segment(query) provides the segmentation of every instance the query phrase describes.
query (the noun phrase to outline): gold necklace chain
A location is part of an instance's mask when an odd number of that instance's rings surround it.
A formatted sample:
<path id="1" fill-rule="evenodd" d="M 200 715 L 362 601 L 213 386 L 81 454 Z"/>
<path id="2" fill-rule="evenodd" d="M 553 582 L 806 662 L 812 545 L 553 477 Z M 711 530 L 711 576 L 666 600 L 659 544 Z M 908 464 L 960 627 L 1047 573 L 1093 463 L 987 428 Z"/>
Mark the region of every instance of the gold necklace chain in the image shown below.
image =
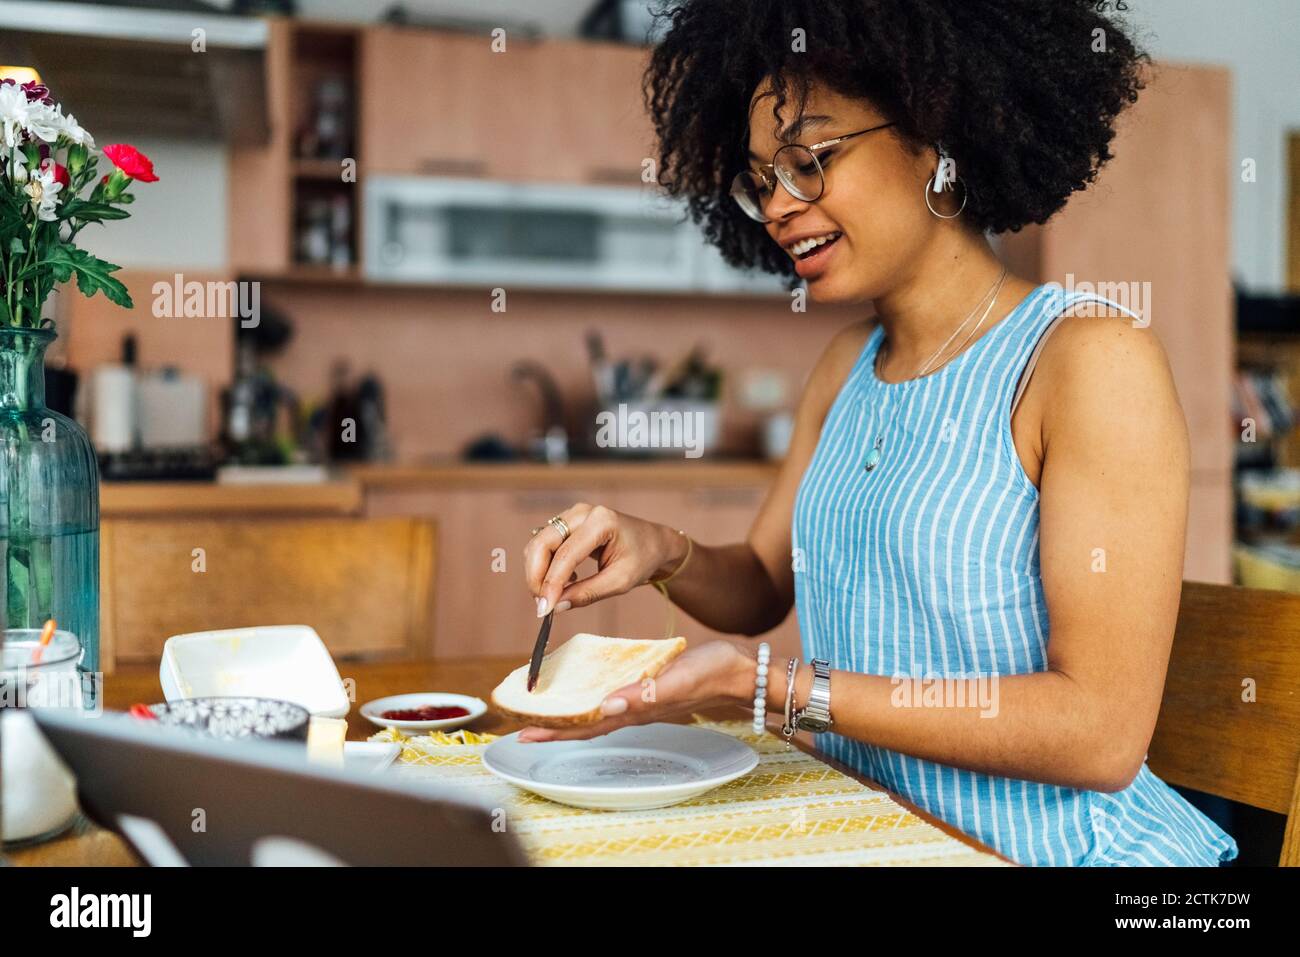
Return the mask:
<path id="1" fill-rule="evenodd" d="M 924 361 L 908 379 L 918 378 L 930 370 L 930 366 L 942 354 L 990 296 L 991 293 L 992 298 L 977 324 L 958 347 L 951 359 L 961 352 L 980 327 L 992 308 L 1008 275 L 1008 270 L 1004 267 L 992 286 L 983 295 L 970 312 L 941 346 Z M 887 358 L 888 352 L 888 338 L 886 338 L 877 354 L 877 371 L 883 366 L 882 352 Z M 936 368 L 944 364 L 939 362 Z"/>
<path id="2" fill-rule="evenodd" d="M 942 354 L 980 308 L 987 298 L 988 303 L 979 320 L 959 346 L 950 361 L 963 350 L 991 312 L 1008 274 L 1008 270 L 1004 267 L 992 287 L 982 296 L 970 313 L 937 351 L 928 358 L 917 370 L 912 379 L 918 378 L 927 371 L 936 358 Z M 878 431 L 877 436 L 865 459 L 865 470 L 869 473 L 873 471 L 879 463 L 882 456 L 884 429 Z M 891 427 L 896 419 L 901 401 L 896 401 L 890 420 Z M 878 350 L 876 359 L 879 360 L 880 354 L 887 346 L 887 338 Z M 881 365 L 877 360 L 877 373 Z"/>

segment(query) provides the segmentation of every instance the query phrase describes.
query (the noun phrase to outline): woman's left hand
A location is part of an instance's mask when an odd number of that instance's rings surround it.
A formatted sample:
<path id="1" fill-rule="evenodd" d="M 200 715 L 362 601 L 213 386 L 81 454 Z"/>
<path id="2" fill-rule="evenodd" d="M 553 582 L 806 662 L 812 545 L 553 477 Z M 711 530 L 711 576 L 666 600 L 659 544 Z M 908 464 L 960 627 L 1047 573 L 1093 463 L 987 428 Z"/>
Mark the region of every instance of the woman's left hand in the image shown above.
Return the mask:
<path id="1" fill-rule="evenodd" d="M 756 659 L 728 641 L 716 640 L 689 649 L 676 658 L 655 678 L 628 685 L 608 695 L 602 704 L 603 718 L 594 724 L 568 729 L 525 728 L 519 733 L 518 741 L 526 742 L 589 738 L 605 734 L 624 726 L 651 723 L 698 709 L 737 704 L 752 704 Z"/>

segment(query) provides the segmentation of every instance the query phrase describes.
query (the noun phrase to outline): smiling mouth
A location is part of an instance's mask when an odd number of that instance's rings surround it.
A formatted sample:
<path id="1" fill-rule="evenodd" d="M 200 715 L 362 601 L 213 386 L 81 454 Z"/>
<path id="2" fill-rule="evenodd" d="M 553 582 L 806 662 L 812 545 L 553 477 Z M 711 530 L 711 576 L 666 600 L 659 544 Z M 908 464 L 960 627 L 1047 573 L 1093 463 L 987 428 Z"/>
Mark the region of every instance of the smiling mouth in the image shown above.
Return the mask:
<path id="1" fill-rule="evenodd" d="M 797 260 L 803 260 L 811 257 L 833 244 L 841 237 L 842 233 L 837 230 L 826 234 L 801 240 L 787 247 L 788 252 Z"/>

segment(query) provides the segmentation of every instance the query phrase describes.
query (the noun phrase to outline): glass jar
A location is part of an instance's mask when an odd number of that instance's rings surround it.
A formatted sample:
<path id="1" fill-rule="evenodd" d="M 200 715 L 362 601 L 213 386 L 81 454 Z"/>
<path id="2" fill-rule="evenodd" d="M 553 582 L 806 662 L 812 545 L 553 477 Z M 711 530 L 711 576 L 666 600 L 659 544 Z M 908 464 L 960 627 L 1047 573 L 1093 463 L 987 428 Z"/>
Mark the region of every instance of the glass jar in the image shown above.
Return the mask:
<path id="1" fill-rule="evenodd" d="M 59 629 L 78 636 L 81 646 L 80 662 L 87 709 L 99 707 L 99 517 L 97 461 L 87 434 L 76 422 L 45 407 L 44 353 L 56 336 L 52 329 L 0 327 L 0 559 L 4 567 L 1 601 L 6 629 L 41 628 L 50 617 L 57 620 Z"/>
<path id="2" fill-rule="evenodd" d="M 77 819 L 78 811 L 74 778 L 40 732 L 27 708 L 83 708 L 83 683 L 76 667 L 82 651 L 75 636 L 59 629 L 35 658 L 41 633 L 34 629 L 6 630 L 0 638 L 0 754 L 0 838 L 7 847 L 21 846 L 46 840 L 63 832 Z"/>

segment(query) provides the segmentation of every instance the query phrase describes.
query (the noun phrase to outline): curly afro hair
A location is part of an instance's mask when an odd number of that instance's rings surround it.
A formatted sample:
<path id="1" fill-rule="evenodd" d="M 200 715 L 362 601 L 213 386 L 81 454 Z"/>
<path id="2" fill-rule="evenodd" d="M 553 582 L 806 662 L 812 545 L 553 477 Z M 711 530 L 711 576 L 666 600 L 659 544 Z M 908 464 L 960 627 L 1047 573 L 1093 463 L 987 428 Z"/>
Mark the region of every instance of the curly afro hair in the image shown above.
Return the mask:
<path id="1" fill-rule="evenodd" d="M 690 214 L 731 265 L 793 275 L 792 261 L 728 198 L 730 182 L 745 165 L 751 95 L 764 79 L 771 80 L 773 114 L 788 100 L 801 110 L 813 84 L 823 84 L 842 95 L 867 99 L 886 114 L 912 149 L 941 144 L 954 159 L 970 191 L 964 218 L 979 229 L 999 233 L 1048 220 L 1075 191 L 1086 188 L 1109 159 L 1115 117 L 1138 96 L 1148 58 L 1093 0 L 679 0 L 664 11 L 666 31 L 652 54 L 642 87 L 659 141 L 659 183 L 671 195 L 687 199 Z M 800 29 L 807 53 L 793 51 Z"/>

